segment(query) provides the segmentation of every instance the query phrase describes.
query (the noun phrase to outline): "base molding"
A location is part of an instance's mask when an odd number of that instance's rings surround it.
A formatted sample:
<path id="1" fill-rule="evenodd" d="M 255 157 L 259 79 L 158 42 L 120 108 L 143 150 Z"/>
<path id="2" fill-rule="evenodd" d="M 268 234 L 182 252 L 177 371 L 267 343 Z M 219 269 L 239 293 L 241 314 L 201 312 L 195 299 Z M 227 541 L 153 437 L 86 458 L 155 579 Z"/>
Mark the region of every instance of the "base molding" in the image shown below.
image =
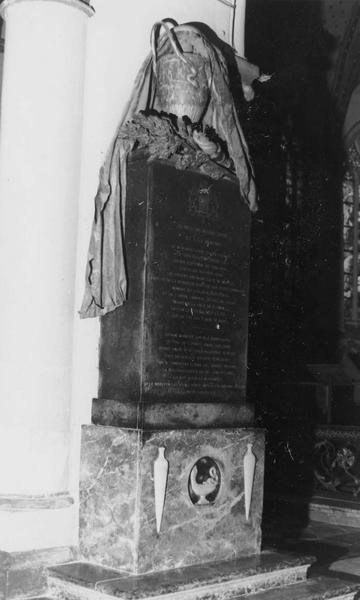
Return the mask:
<path id="1" fill-rule="evenodd" d="M 313 498 L 309 504 L 309 519 L 313 521 L 318 521 L 328 523 L 335 525 L 355 527 L 360 527 L 360 506 L 354 507 L 355 506 L 336 504 L 330 504 L 322 501 L 322 499 Z"/>
<path id="2" fill-rule="evenodd" d="M 234 402 L 205 402 L 149 401 L 145 403 L 140 402 L 94 398 L 92 405 L 92 422 L 96 425 L 112 426 L 134 428 L 172 430 L 170 429 L 198 428 L 251 427 L 254 422 L 254 407 L 250 404 L 241 404 Z"/>

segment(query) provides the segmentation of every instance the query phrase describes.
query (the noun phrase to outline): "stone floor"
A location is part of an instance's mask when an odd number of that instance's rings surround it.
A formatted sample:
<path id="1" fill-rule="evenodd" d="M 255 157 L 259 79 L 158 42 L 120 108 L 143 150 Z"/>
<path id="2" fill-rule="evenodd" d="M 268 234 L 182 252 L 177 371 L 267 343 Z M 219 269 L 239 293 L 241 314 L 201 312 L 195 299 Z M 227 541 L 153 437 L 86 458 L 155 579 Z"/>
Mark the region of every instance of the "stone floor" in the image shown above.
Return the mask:
<path id="1" fill-rule="evenodd" d="M 268 550 L 272 553 L 281 552 L 282 561 L 287 554 L 293 558 L 316 557 L 308 573 L 309 581 L 290 586 L 292 593 L 290 594 L 286 582 L 284 587 L 257 593 L 253 596 L 255 600 L 300 600 L 309 599 L 314 600 L 334 598 L 341 599 L 360 598 L 360 528 L 338 525 L 332 525 L 322 522 L 308 521 L 305 514 L 298 513 L 299 520 L 286 518 L 279 509 L 275 518 L 265 514 L 263 524 L 263 547 L 265 558 Z M 69 578 L 68 574 L 64 573 L 69 586 L 71 582 L 81 586 L 81 590 L 105 591 L 96 583 L 99 578 L 97 571 L 99 567 L 88 565 L 95 572 L 86 575 L 83 563 L 72 563 L 62 567 L 65 572 L 75 568 L 75 576 Z M 347 593 L 332 595 L 331 590 L 355 589 L 355 595 Z M 30 600 L 51 600 L 51 591 L 49 596 L 39 596 Z M 205 568 L 201 570 L 201 576 L 208 581 L 209 577 Z M 80 592 L 75 597 L 83 600 L 87 595 Z M 114 598 L 113 591 L 107 590 L 108 598 Z M 56 576 L 57 567 L 50 569 L 50 580 L 52 571 Z M 113 574 L 110 584 L 114 583 Z M 92 575 L 97 576 L 96 582 Z"/>
<path id="2" fill-rule="evenodd" d="M 263 544 L 265 548 L 316 556 L 316 560 L 309 572 L 309 576 L 324 575 L 337 577 L 360 582 L 360 528 L 327 524 L 322 522 L 311 522 L 304 526 L 299 523 L 275 520 L 271 523 L 268 519 L 263 528 Z"/>

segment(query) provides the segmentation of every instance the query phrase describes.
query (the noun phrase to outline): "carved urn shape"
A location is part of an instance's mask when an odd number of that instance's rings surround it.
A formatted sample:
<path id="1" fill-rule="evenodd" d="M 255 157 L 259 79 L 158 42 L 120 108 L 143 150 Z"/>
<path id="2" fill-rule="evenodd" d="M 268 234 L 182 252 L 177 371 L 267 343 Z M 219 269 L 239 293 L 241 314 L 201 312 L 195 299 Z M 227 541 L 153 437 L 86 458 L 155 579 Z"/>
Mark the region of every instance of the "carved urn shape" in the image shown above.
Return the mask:
<path id="1" fill-rule="evenodd" d="M 249 520 L 254 479 L 256 459 L 252 449 L 254 443 L 247 443 L 247 451 L 243 459 L 244 479 L 245 506 L 245 512 L 246 520 Z"/>
<path id="2" fill-rule="evenodd" d="M 157 534 L 161 533 L 160 532 L 162 519 L 165 501 L 167 480 L 169 465 L 168 461 L 165 457 L 165 447 L 158 447 L 158 455 L 154 462 L 154 485 L 155 507 L 156 524 Z"/>
<path id="3" fill-rule="evenodd" d="M 184 51 L 180 44 L 181 36 L 198 36 L 196 29 L 190 26 L 177 26 L 172 30 L 164 20 L 155 23 L 152 30 L 151 41 L 153 56 L 153 67 L 157 81 L 156 92 L 160 105 L 161 110 L 167 113 L 175 115 L 180 118 L 186 115 L 193 123 L 199 122 L 204 113 L 209 100 L 210 89 L 209 84 L 209 76 L 207 72 L 207 63 L 202 55 Z M 156 30 L 160 27 L 164 27 L 166 36 L 170 45 L 170 51 L 164 51 L 158 56 L 155 39 Z"/>

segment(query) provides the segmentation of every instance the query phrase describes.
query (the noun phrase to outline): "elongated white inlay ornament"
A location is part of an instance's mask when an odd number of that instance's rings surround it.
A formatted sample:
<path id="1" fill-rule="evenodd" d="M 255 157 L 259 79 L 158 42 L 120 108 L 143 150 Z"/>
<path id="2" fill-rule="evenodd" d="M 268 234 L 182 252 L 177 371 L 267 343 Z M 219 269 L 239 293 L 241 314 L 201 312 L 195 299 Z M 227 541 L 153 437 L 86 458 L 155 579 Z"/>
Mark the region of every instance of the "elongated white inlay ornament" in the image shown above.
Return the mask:
<path id="1" fill-rule="evenodd" d="M 154 484 L 155 506 L 156 525 L 157 533 L 158 535 L 160 532 L 162 519 L 165 501 L 167 480 L 169 465 L 168 461 L 165 457 L 165 447 L 158 447 L 158 455 L 154 462 Z"/>
<path id="2" fill-rule="evenodd" d="M 254 478 L 255 470 L 256 458 L 254 454 L 252 448 L 254 443 L 247 443 L 247 451 L 243 459 L 244 479 L 245 506 L 245 512 L 246 520 L 250 519 L 249 518 L 252 496 Z"/>

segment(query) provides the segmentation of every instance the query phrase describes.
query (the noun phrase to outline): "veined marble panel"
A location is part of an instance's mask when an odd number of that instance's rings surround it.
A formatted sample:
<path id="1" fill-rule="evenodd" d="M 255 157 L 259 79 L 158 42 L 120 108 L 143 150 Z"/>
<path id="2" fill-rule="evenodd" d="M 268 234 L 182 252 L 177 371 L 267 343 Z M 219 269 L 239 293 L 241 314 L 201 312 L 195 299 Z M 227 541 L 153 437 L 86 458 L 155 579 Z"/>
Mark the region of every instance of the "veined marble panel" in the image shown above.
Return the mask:
<path id="1" fill-rule="evenodd" d="M 263 498 L 264 436 L 262 431 L 253 429 L 209 429 L 165 431 L 147 431 L 100 426 L 84 426 L 83 431 L 81 480 L 80 545 L 83 558 L 109 567 L 126 570 L 133 573 L 147 573 L 201 563 L 253 555 L 260 552 L 262 503 Z M 210 493 L 199 501 L 200 497 L 189 493 L 190 474 L 197 461 L 205 456 L 216 462 L 216 476 L 220 483 L 216 497 Z M 165 455 L 169 463 L 168 479 L 160 535 L 156 533 L 153 466 L 160 447 L 165 447 Z M 245 518 L 243 460 L 249 443 L 253 444 L 253 451 L 256 458 L 255 475 L 249 520 Z M 194 482 L 196 493 L 208 477 L 198 472 L 199 482 Z"/>
<path id="2" fill-rule="evenodd" d="M 140 432 L 135 430 L 125 430 L 109 427 L 84 426 L 82 434 L 82 456 L 80 480 L 80 544 L 83 557 L 89 560 L 94 560 L 104 565 L 121 565 L 129 571 L 134 571 L 136 556 L 136 541 L 138 478 L 138 461 Z"/>

